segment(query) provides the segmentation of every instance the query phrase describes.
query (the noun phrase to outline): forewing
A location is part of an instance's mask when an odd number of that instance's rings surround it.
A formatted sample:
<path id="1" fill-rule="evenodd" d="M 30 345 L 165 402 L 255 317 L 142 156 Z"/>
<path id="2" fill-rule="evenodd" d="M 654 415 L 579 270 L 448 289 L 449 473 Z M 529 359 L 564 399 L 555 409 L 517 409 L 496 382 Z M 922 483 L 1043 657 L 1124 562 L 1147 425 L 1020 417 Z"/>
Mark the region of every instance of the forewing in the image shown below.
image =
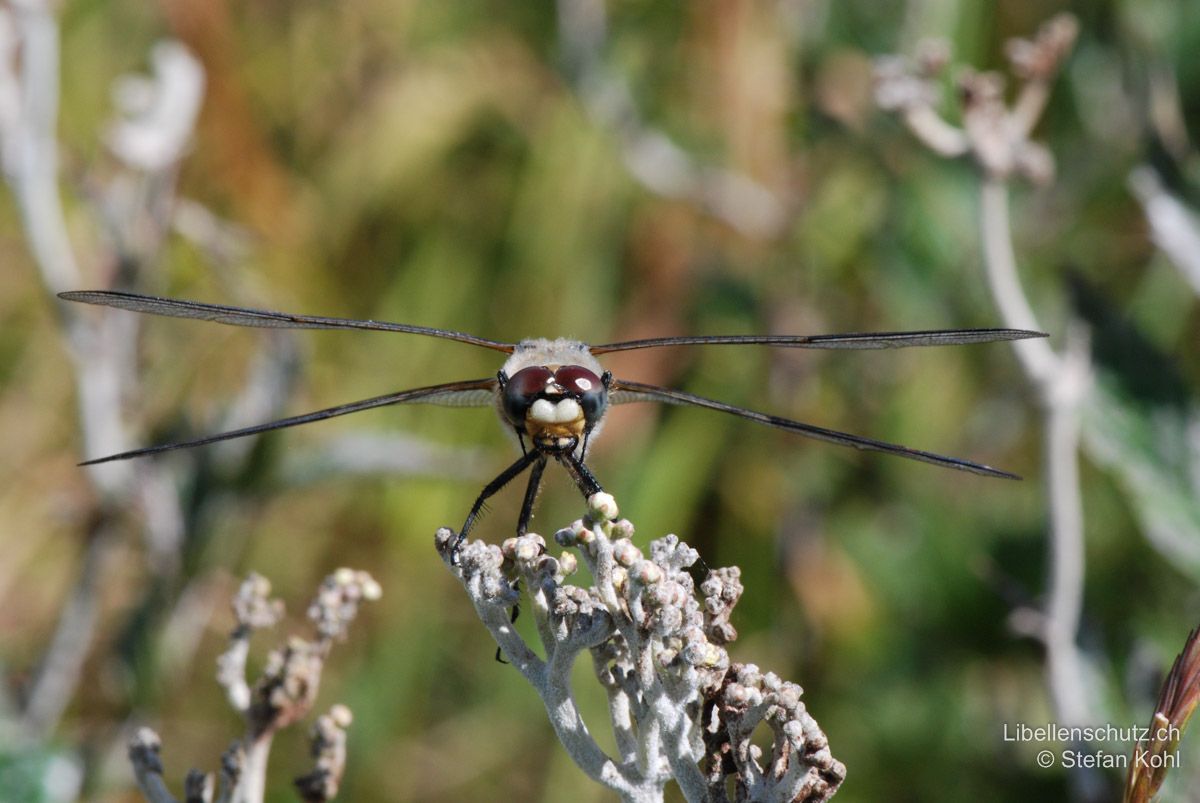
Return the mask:
<path id="1" fill-rule="evenodd" d="M 456 406 L 484 406 L 492 404 L 496 379 L 481 379 L 456 382 L 407 390 L 341 405 L 287 418 L 191 440 L 143 448 L 85 461 L 79 465 L 92 465 L 140 457 L 178 449 L 190 448 L 300 425 L 370 409 L 406 403 L 427 403 Z"/>
<path id="2" fill-rule="evenodd" d="M 864 450 L 881 452 L 958 470 L 994 477 L 1020 479 L 1017 475 L 970 461 L 941 455 L 846 433 L 742 408 L 681 391 L 633 381 L 617 379 L 614 383 L 610 396 L 611 402 L 616 404 L 651 401 L 695 406 L 731 414 L 751 421 L 816 439 Z"/>
<path id="3" fill-rule="evenodd" d="M 590 347 L 591 354 L 599 354 L 654 347 L 689 345 L 760 345 L 797 348 L 862 350 L 926 346 L 960 345 L 1045 337 L 1044 333 L 1025 330 L 987 328 L 983 329 L 961 329 L 879 333 L 862 333 L 815 335 L 765 335 L 691 336 L 654 338 L 604 344 Z"/>
<path id="4" fill-rule="evenodd" d="M 515 345 L 482 338 L 456 331 L 380 321 L 302 315 L 185 300 L 171 299 L 117 291 L 71 291 L 60 293 L 59 299 L 163 316 L 204 320 L 230 325 L 261 328 L 318 329 L 349 329 L 397 332 L 430 336 L 476 345 L 511 354 Z"/>

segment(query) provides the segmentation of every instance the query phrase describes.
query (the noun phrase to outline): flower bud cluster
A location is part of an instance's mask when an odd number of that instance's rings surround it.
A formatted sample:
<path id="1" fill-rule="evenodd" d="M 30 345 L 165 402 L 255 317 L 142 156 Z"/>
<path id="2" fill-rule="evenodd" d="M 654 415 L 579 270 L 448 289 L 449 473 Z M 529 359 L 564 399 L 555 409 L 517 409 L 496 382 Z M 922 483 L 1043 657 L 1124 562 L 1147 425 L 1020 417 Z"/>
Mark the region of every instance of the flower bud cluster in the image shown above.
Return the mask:
<path id="1" fill-rule="evenodd" d="M 246 666 L 252 632 L 274 625 L 283 616 L 283 603 L 270 598 L 271 583 L 253 572 L 240 585 L 231 602 L 236 619 L 226 650 L 218 659 L 217 681 L 225 690 L 229 702 L 244 720 L 245 732 L 222 756 L 220 773 L 215 774 L 193 769 L 188 773 L 184 785 L 186 801 L 249 801 L 262 799 L 270 747 L 275 733 L 307 715 L 317 697 L 323 668 L 335 638 L 343 638 L 362 601 L 379 599 L 382 589 L 368 573 L 342 568 L 325 578 L 309 608 L 309 618 L 315 623 L 318 636 L 313 641 L 292 636 L 283 647 L 271 651 L 253 687 L 248 683 Z M 345 705 L 334 705 L 327 715 L 318 718 L 312 733 L 313 770 L 294 781 L 304 800 L 328 801 L 337 793 L 346 761 L 346 731 L 353 717 Z M 150 728 L 139 728 L 130 742 L 128 754 L 139 785 L 149 801 L 174 801 L 162 777 L 161 742 Z"/>
<path id="2" fill-rule="evenodd" d="M 284 606 L 281 600 L 270 598 L 271 584 L 269 580 L 261 575 L 251 572 L 240 586 L 232 601 L 233 610 L 239 628 L 243 628 L 247 631 L 267 628 L 276 624 L 284 613 Z"/>
<path id="3" fill-rule="evenodd" d="M 284 648 L 271 651 L 261 674 L 254 688 L 250 719 L 264 730 L 278 730 L 304 717 L 311 708 L 317 693 L 326 652 L 320 645 L 297 637 L 291 637 Z"/>
<path id="4" fill-rule="evenodd" d="M 748 789 L 755 799 L 826 800 L 836 792 L 846 775 L 846 767 L 833 757 L 825 735 L 807 710 L 802 700 L 803 689 L 799 685 L 784 681 L 772 672 L 763 672 L 754 664 L 734 664 L 729 669 L 723 686 L 706 704 L 705 741 L 711 758 L 724 757 L 736 767 L 736 772 L 720 774 L 719 781 L 724 783 L 728 774 L 735 775 L 738 786 Z M 788 756 L 787 762 L 774 761 L 764 771 L 761 748 L 751 743 L 752 735 L 759 724 L 766 724 L 774 734 L 770 756 Z"/>
<path id="5" fill-rule="evenodd" d="M 545 539 L 532 533 L 505 540 L 500 547 L 470 540 L 454 551 L 455 533 L 440 529 L 434 541 L 445 562 L 461 580 L 481 618 L 505 654 L 540 694 L 560 740 L 581 769 L 611 767 L 589 775 L 630 799 L 642 799 L 629 790 L 657 788 L 674 776 L 689 799 L 725 800 L 727 780 L 754 800 L 826 800 L 835 792 L 846 771 L 830 754 L 824 736 L 801 702 L 801 688 L 751 666 L 732 664 L 726 648 L 738 635 L 729 618 L 744 590 L 736 566 L 709 571 L 698 592 L 690 570 L 699 554 L 672 534 L 653 541 L 644 552 L 633 542 L 634 526 L 620 516 L 615 500 L 606 493 L 590 497 L 587 515 L 555 533 L 553 543 L 568 550 L 557 557 L 547 554 Z M 569 674 L 578 652 L 589 650 L 597 678 L 609 696 L 612 729 L 623 756 L 596 761 L 604 753 L 580 725 Z M 542 644 L 544 661 L 513 628 L 506 609 L 516 605 L 520 586 L 526 593 Z M 766 773 L 748 736 L 761 721 L 776 731 L 775 759 Z M 565 583 L 583 561 L 595 585 L 587 587 Z"/>
<path id="6" fill-rule="evenodd" d="M 327 639 L 344 638 L 349 625 L 356 617 L 360 602 L 378 600 L 381 595 L 381 586 L 366 572 L 342 567 L 325 578 L 307 612 L 310 620 L 314 622 L 321 637 Z"/>
<path id="7" fill-rule="evenodd" d="M 710 640 L 719 645 L 730 643 L 737 639 L 737 632 L 729 620 L 734 607 L 742 595 L 744 588 L 740 581 L 740 569 L 736 567 L 723 567 L 710 572 L 699 588 L 704 597 L 705 619 L 705 630 Z"/>
<path id="8" fill-rule="evenodd" d="M 1053 181 L 1055 168 L 1053 157 L 1046 147 L 1029 139 L 1045 106 L 1049 86 L 1070 53 L 1078 33 L 1078 21 L 1070 14 L 1060 14 L 1046 22 L 1032 39 L 1014 39 L 1007 43 L 1006 51 L 1011 71 L 1020 83 L 1011 104 L 1005 102 L 1005 78 L 998 72 L 960 68 L 954 78 L 961 114 L 961 127 L 955 126 L 937 112 L 942 80 L 950 63 L 948 44 L 939 39 L 920 43 L 915 57 L 883 56 L 875 62 L 875 102 L 881 109 L 899 114 L 912 132 L 934 151 L 949 158 L 970 155 L 989 178 L 1004 180 L 1017 176 L 1041 186 Z"/>
<path id="9" fill-rule="evenodd" d="M 472 595 L 490 604 L 505 606 L 515 605 L 520 597 L 503 573 L 504 557 L 500 547 L 481 541 L 466 541 L 455 550 L 457 535 L 453 530 L 443 527 L 435 533 L 435 545 L 444 560 L 453 565 L 457 563 L 464 578 L 468 578 L 478 587 L 472 590 Z"/>

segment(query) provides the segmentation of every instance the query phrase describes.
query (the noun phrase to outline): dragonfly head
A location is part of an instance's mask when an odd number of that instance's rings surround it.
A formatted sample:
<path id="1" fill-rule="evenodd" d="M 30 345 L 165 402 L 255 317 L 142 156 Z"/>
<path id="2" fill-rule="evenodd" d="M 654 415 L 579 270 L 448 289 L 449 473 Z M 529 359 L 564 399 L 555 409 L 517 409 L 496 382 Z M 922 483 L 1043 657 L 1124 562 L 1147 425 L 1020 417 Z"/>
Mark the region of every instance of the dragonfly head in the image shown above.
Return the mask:
<path id="1" fill-rule="evenodd" d="M 557 366 L 533 365 L 521 369 L 508 378 L 502 371 L 499 376 L 501 387 L 501 409 L 504 416 L 518 431 L 529 435 L 536 447 L 553 450 L 571 449 L 600 422 L 607 406 L 610 375 L 597 376 L 591 369 L 578 365 Z"/>

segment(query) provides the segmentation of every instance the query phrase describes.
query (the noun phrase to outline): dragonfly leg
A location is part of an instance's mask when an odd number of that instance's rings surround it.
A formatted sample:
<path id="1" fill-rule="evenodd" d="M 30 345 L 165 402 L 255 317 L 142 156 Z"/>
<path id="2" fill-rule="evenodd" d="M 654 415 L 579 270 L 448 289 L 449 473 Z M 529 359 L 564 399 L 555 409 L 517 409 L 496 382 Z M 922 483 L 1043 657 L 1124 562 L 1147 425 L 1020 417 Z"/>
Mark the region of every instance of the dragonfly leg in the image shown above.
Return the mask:
<path id="1" fill-rule="evenodd" d="M 498 646 L 495 653 L 494 660 L 502 665 L 511 663 L 503 658 L 502 648 Z M 514 625 L 519 616 L 520 610 L 520 605 L 518 603 L 513 606 L 510 618 L 510 623 Z M 520 586 L 520 580 L 518 577 L 513 583 L 513 587 L 519 594 Z"/>
<path id="2" fill-rule="evenodd" d="M 602 486 L 581 459 L 568 452 L 561 452 L 554 455 L 572 477 L 585 499 L 604 490 Z"/>
<path id="3" fill-rule="evenodd" d="M 517 537 L 524 536 L 528 531 L 528 526 L 533 514 L 533 508 L 547 460 L 545 454 L 539 454 L 539 458 L 533 462 L 528 485 L 517 525 Z"/>
<path id="4" fill-rule="evenodd" d="M 533 463 L 525 497 L 517 526 L 517 537 L 521 537 L 527 534 L 529 523 L 532 517 L 533 508 L 547 461 L 547 457 L 543 454 Z M 515 624 L 520 612 L 520 606 L 519 602 L 513 605 L 510 622 Z M 495 656 L 495 661 L 502 663 L 509 663 L 502 658 L 502 650 L 498 646 Z M 520 588 L 520 578 L 513 581 L 513 589 L 519 592 Z"/>
<path id="5" fill-rule="evenodd" d="M 534 450 L 523 455 L 494 479 L 483 489 L 473 505 L 451 548 L 451 564 L 456 566 L 458 550 L 464 541 L 479 515 L 487 499 L 499 491 L 540 457 L 539 453 Z"/>

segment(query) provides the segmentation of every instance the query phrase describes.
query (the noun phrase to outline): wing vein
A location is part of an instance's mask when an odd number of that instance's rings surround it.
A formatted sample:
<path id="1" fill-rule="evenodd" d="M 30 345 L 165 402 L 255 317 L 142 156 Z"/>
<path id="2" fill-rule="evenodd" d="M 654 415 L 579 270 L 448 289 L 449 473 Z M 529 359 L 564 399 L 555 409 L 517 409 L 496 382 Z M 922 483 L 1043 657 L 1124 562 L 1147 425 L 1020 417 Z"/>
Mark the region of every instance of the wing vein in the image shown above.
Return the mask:
<path id="1" fill-rule="evenodd" d="M 174 450 L 201 446 L 323 420 L 375 408 L 398 404 L 418 402 L 454 404 L 455 398 L 471 397 L 470 403 L 478 403 L 477 395 L 482 399 L 491 398 L 479 392 L 490 391 L 495 387 L 496 379 L 485 379 L 461 381 L 407 390 L 340 405 L 265 423 L 206 436 L 196 439 L 142 448 L 84 461 L 81 466 L 93 465 L 151 455 Z"/>
<path id="2" fill-rule="evenodd" d="M 58 294 L 64 300 L 169 317 L 197 319 L 229 325 L 263 328 L 322 329 L 348 329 L 397 332 L 429 336 L 467 343 L 510 354 L 514 348 L 513 344 L 492 340 L 457 331 L 390 322 L 304 315 L 160 297 L 117 291 L 69 291 Z"/>
<path id="3" fill-rule="evenodd" d="M 686 392 L 618 378 L 614 383 L 613 403 L 625 403 L 645 401 L 658 401 L 674 404 L 691 405 L 734 415 L 751 421 L 811 438 L 853 448 L 891 454 L 952 469 L 988 476 L 1010 479 L 1020 479 L 1017 475 L 967 460 L 942 455 L 825 428 L 781 417 L 745 409 Z"/>
<path id="4" fill-rule="evenodd" d="M 971 344 L 1045 337 L 1044 333 L 1026 330 L 995 328 L 979 329 L 958 329 L 900 332 L 834 334 L 822 335 L 734 335 L 666 337 L 624 341 L 590 347 L 591 354 L 599 354 L 646 348 L 682 345 L 757 345 L 817 349 L 853 349 L 857 350 Z"/>

